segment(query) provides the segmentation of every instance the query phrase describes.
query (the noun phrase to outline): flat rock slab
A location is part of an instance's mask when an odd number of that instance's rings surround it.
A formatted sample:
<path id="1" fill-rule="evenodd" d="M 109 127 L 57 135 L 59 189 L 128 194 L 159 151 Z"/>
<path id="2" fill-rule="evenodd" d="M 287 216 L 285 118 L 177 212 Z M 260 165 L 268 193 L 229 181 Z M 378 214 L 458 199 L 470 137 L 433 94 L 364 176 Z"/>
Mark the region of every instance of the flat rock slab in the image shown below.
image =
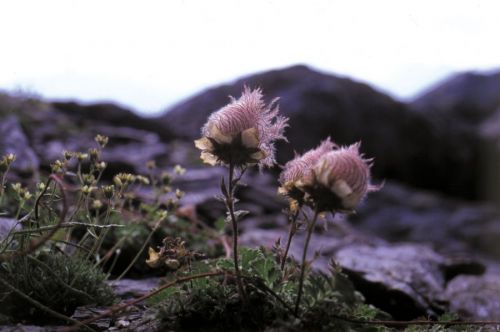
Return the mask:
<path id="1" fill-rule="evenodd" d="M 397 319 L 413 319 L 419 316 L 437 316 L 448 309 L 449 298 L 445 292 L 448 279 L 461 274 L 480 274 L 484 272 L 484 267 L 479 263 L 466 259 L 451 259 L 437 253 L 427 246 L 415 244 L 396 244 L 370 245 L 358 244 L 340 249 L 335 255 L 336 261 L 350 277 L 369 302 L 390 313 Z"/>
<path id="2" fill-rule="evenodd" d="M 130 279 L 112 280 L 108 282 L 112 287 L 114 291 L 115 295 L 121 298 L 136 297 L 140 297 L 148 293 L 159 285 L 160 278 L 147 278 L 143 279 Z"/>
<path id="3" fill-rule="evenodd" d="M 487 274 L 483 276 L 459 276 L 453 279 L 448 285 L 446 291 L 446 295 L 449 299 L 450 303 L 450 309 L 458 314 L 462 317 L 478 320 L 500 320 L 500 275 Z"/>

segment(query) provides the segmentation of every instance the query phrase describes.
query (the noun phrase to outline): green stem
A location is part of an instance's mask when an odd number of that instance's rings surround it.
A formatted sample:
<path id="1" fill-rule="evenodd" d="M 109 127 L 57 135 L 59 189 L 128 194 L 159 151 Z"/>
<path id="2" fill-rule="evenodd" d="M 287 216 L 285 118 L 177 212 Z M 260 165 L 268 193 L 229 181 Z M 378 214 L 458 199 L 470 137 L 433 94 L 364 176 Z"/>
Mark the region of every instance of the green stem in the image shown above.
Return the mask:
<path id="1" fill-rule="evenodd" d="M 298 293 L 295 305 L 295 314 L 297 317 L 298 313 L 303 289 L 303 285 L 305 274 L 305 270 L 307 263 L 307 253 L 310 240 L 316 222 L 318 217 L 319 213 L 318 209 L 316 208 L 313 219 L 309 222 L 307 232 L 306 239 L 303 252 L 302 259 L 300 275 Z"/>
<path id="2" fill-rule="evenodd" d="M 129 271 L 139 258 L 145 249 L 150 243 L 151 238 L 159 227 L 161 223 L 165 218 L 163 217 L 157 221 L 152 230 L 148 235 L 140 250 L 138 251 L 136 255 L 127 267 L 115 280 L 117 281 L 123 278 L 126 274 Z"/>

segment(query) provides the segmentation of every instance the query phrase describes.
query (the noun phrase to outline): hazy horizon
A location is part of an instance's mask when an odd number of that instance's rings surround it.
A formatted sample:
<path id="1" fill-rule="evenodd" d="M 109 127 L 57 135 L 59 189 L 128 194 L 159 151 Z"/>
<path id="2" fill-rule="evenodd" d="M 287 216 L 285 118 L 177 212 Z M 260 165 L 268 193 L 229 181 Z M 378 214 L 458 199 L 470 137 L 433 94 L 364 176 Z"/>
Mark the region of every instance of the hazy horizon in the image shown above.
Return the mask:
<path id="1" fill-rule="evenodd" d="M 34 95 L 49 101 L 59 102 L 72 101 L 83 104 L 106 103 L 112 103 L 120 106 L 142 115 L 156 115 L 167 111 L 173 107 L 198 94 L 204 91 L 221 85 L 230 84 L 245 77 L 273 70 L 287 68 L 300 65 L 306 66 L 310 69 L 316 71 L 329 75 L 347 78 L 357 82 L 367 84 L 376 90 L 389 96 L 399 101 L 405 102 L 409 102 L 418 97 L 424 94 L 429 90 L 457 74 L 472 72 L 480 74 L 487 74 L 500 71 L 500 68 L 496 68 L 481 70 L 473 70 L 475 69 L 445 73 L 443 76 L 425 84 L 412 94 L 405 96 L 398 96 L 393 91 L 389 91 L 368 81 L 340 73 L 330 72 L 302 63 L 298 63 L 287 66 L 276 68 L 271 68 L 242 75 L 229 80 L 216 83 L 202 88 L 184 96 L 178 98 L 174 98 L 170 101 L 165 102 L 164 106 L 157 110 L 145 111 L 118 99 L 108 98 L 84 99 L 74 96 L 52 96 L 46 95 L 36 90 L 20 86 L 9 89 L 0 88 L 0 92 L 4 92 L 13 94 L 28 95 Z"/>
<path id="2" fill-rule="evenodd" d="M 73 99 L 87 103 L 104 100 L 118 103 L 143 114 L 157 113 L 207 88 L 259 72 L 301 64 L 322 72 L 348 77 L 367 84 L 399 100 L 409 100 L 448 76 L 462 71 L 491 71 L 500 69 L 500 44 L 494 42 L 500 29 L 500 2 L 492 0 L 456 0 L 405 2 L 394 0 L 369 1 L 355 0 L 348 2 L 321 0 L 311 3 L 289 0 L 217 0 L 201 2 L 191 0 L 151 1 L 112 0 L 106 1 L 53 0 L 44 2 L 34 0 L 20 0 L 0 3 L 0 33 L 3 51 L 0 55 L 0 89 L 33 92 L 51 100 Z"/>

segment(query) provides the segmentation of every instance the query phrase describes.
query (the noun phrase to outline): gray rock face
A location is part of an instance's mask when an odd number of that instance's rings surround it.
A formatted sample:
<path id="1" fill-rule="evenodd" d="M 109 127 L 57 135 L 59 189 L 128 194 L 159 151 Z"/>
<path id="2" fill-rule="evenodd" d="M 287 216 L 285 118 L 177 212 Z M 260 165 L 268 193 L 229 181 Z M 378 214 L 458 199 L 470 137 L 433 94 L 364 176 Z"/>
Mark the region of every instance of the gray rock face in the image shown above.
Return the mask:
<path id="1" fill-rule="evenodd" d="M 12 230 L 13 231 L 21 229 L 21 225 L 14 219 L 8 218 L 0 218 L 0 241 L 4 240 L 9 234 Z"/>
<path id="2" fill-rule="evenodd" d="M 22 173 L 30 174 L 39 170 L 39 161 L 36 155 L 30 146 L 21 126 L 16 117 L 10 116 L 0 120 L 0 156 L 10 153 L 16 154 L 16 159 L 12 165 L 12 170 Z"/>
<path id="3" fill-rule="evenodd" d="M 439 83 L 417 98 L 412 103 L 412 107 L 420 112 L 433 113 L 435 115 L 446 115 L 463 122 L 464 125 L 470 125 L 474 126 L 481 123 L 493 113 L 500 105 L 500 71 L 489 73 L 467 72 L 454 75 Z"/>
<path id="4" fill-rule="evenodd" d="M 123 299 L 130 297 L 139 297 L 145 295 L 158 286 L 160 282 L 160 278 L 146 278 L 142 279 L 130 279 L 112 280 L 108 282 L 113 288 L 114 291 L 117 296 Z"/>
<path id="5" fill-rule="evenodd" d="M 373 246 L 369 245 L 363 245 L 349 246 L 338 251 L 335 256 L 336 261 L 351 278 L 358 289 L 364 294 L 368 301 L 388 312 L 398 319 L 412 319 L 422 315 L 429 316 L 436 316 L 446 311 L 448 299 L 445 295 L 447 270 L 452 270 L 457 273 L 457 268 L 461 269 L 461 273 L 474 272 L 480 274 L 485 270 L 479 265 L 465 261 L 452 261 L 438 254 L 427 246 L 407 243 L 406 244 Z M 471 268 L 467 269 L 469 263 Z"/>
<path id="6" fill-rule="evenodd" d="M 96 123 L 104 125 L 119 127 L 130 127 L 148 132 L 154 133 L 160 137 L 164 141 L 169 140 L 174 137 L 167 129 L 167 128 L 153 119 L 143 117 L 124 107 L 110 103 L 99 103 L 87 105 L 79 104 L 75 102 L 67 101 L 69 102 L 53 102 L 52 105 L 56 111 L 69 117 L 73 123 L 81 125 L 91 125 Z"/>
<path id="7" fill-rule="evenodd" d="M 448 285 L 446 291 L 446 296 L 450 301 L 450 309 L 462 316 L 470 319 L 487 320 L 485 319 L 496 320 L 500 320 L 500 277 L 496 274 L 489 274 L 482 276 L 460 276 L 452 280 Z"/>
<path id="8" fill-rule="evenodd" d="M 449 171 L 453 173 L 454 181 L 447 184 L 452 189 L 461 191 L 466 198 L 474 198 L 487 199 L 494 202 L 500 202 L 500 180 L 497 175 L 500 167 L 500 117 L 498 113 L 500 106 L 500 72 L 482 74 L 473 72 L 468 72 L 455 75 L 431 88 L 424 94 L 411 103 L 409 107 L 416 112 L 423 115 L 431 121 L 436 128 L 440 128 L 441 139 L 447 146 L 447 150 L 455 152 L 451 160 Z M 451 158 L 447 154 L 442 158 Z"/>
<path id="9" fill-rule="evenodd" d="M 442 251 L 455 254 L 466 253 L 473 253 L 496 260 L 500 259 L 500 210 L 493 205 L 484 203 L 474 203 L 447 198 L 434 193 L 412 189 L 392 182 L 387 182 L 382 190 L 371 194 L 360 207 L 357 212 L 349 218 L 356 227 L 393 242 L 404 241 L 411 241 L 430 244 Z"/>

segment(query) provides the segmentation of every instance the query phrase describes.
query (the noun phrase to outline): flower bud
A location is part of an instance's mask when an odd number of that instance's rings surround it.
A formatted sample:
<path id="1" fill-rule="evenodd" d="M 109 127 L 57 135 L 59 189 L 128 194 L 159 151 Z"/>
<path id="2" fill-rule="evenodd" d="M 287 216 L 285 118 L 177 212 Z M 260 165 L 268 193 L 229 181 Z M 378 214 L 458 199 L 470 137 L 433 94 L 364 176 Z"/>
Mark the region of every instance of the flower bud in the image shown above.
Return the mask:
<path id="1" fill-rule="evenodd" d="M 97 136 L 96 134 L 95 141 L 101 146 L 99 147 L 104 148 L 107 144 L 109 140 L 110 139 L 106 136 L 98 134 Z"/>
<path id="2" fill-rule="evenodd" d="M 80 163 L 87 159 L 90 156 L 86 153 L 77 152 L 76 155 L 76 159 L 77 157 L 78 162 L 80 162 Z"/>
<path id="3" fill-rule="evenodd" d="M 83 185 L 85 186 L 82 186 L 80 190 L 81 190 L 82 194 L 87 195 L 91 194 L 96 188 L 96 187 L 91 186 L 87 185 Z"/>
<path id="4" fill-rule="evenodd" d="M 177 175 L 183 175 L 186 171 L 186 169 L 179 165 L 176 165 L 174 168 L 174 173 Z"/>
<path id="5" fill-rule="evenodd" d="M 101 162 L 97 162 L 95 166 L 97 170 L 97 171 L 101 172 L 107 167 L 107 163 L 103 161 L 99 161 Z"/>
<path id="6" fill-rule="evenodd" d="M 100 154 L 99 150 L 95 149 L 96 148 L 92 148 L 90 149 L 89 149 L 88 153 L 90 157 L 90 161 L 93 163 L 97 163 L 97 162 L 99 158 Z"/>
<path id="7" fill-rule="evenodd" d="M 69 151 L 63 151 L 63 155 L 64 159 L 68 161 L 71 160 L 74 155 L 74 153 Z"/>
<path id="8" fill-rule="evenodd" d="M 137 181 L 141 184 L 145 185 L 149 185 L 150 183 L 149 179 L 146 177 L 141 175 L 137 175 L 136 178 Z"/>
<path id="9" fill-rule="evenodd" d="M 104 195 L 107 199 L 111 199 L 113 196 L 115 192 L 115 188 L 114 185 L 107 185 L 102 187 L 102 192 L 103 190 Z"/>
<path id="10" fill-rule="evenodd" d="M 97 210 L 101 208 L 102 208 L 103 204 L 100 200 L 93 200 L 92 204 L 92 208 Z"/>

